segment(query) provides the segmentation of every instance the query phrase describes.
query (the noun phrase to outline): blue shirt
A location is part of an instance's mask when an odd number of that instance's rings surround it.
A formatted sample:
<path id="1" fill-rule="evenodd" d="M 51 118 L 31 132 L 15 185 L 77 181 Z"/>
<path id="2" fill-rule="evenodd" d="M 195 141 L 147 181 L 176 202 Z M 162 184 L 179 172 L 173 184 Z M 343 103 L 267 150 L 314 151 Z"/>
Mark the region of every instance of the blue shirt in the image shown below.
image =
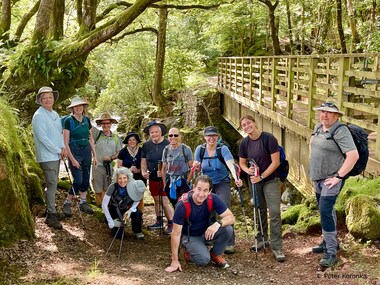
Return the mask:
<path id="1" fill-rule="evenodd" d="M 213 157 L 209 159 L 204 159 L 209 157 L 206 146 L 201 166 L 202 172 L 205 175 L 209 176 L 213 184 L 218 184 L 224 180 L 229 180 L 229 171 L 225 165 L 218 159 L 217 154 L 217 150 L 215 150 Z M 227 146 L 223 145 L 221 148 L 221 152 L 223 157 L 225 161 L 233 160 L 233 156 Z M 196 161 L 201 161 L 200 154 L 201 144 L 196 148 L 194 156 Z"/>
<path id="2" fill-rule="evenodd" d="M 32 120 L 32 126 L 34 137 L 35 148 L 36 154 L 36 159 L 38 163 L 45 162 L 61 160 L 60 159 L 61 150 L 65 147 L 64 146 L 62 131 L 62 127 L 60 118 L 57 112 L 53 111 L 49 111 L 41 106 L 34 114 Z"/>
<path id="3" fill-rule="evenodd" d="M 188 200 L 191 206 L 191 212 L 189 217 L 190 227 L 188 222 L 186 220 L 186 212 L 185 207 L 182 200 L 179 201 L 176 206 L 173 218 L 173 223 L 180 225 L 183 225 L 182 232 L 184 235 L 197 236 L 202 236 L 205 232 L 210 223 L 209 224 L 209 219 L 211 214 L 209 211 L 207 203 L 208 203 L 207 199 L 200 205 L 196 205 L 193 200 L 191 195 Z M 222 201 L 220 197 L 212 193 L 212 201 L 213 210 L 219 215 L 227 210 L 226 204 Z M 189 229 L 190 235 L 188 232 Z"/>

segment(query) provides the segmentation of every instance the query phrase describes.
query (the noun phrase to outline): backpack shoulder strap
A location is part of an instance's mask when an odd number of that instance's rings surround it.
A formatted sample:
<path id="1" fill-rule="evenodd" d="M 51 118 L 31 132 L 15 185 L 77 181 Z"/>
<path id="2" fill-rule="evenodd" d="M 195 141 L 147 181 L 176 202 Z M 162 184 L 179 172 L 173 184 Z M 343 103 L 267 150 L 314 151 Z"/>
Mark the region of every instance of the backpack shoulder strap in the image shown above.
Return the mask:
<path id="1" fill-rule="evenodd" d="M 95 145 L 101 136 L 102 134 L 102 131 L 99 131 L 99 133 L 94 143 Z"/>
<path id="2" fill-rule="evenodd" d="M 213 210 L 213 201 L 212 194 L 211 192 L 208 196 L 207 201 L 208 210 L 210 214 L 211 214 L 211 213 Z"/>
<path id="3" fill-rule="evenodd" d="M 222 162 L 226 167 L 226 163 L 224 158 L 222 154 L 222 147 L 223 145 L 219 143 L 218 142 L 216 149 L 217 156 L 220 162 Z"/>
<path id="4" fill-rule="evenodd" d="M 201 145 L 200 148 L 200 163 L 202 163 L 205 153 L 206 145 L 205 143 Z"/>
<path id="5" fill-rule="evenodd" d="M 186 164 L 188 163 L 188 160 L 185 152 L 185 148 L 188 146 L 186 144 L 182 143 L 182 151 L 184 159 Z"/>
<path id="6" fill-rule="evenodd" d="M 190 196 L 192 196 L 193 191 L 189 191 L 189 192 L 183 194 L 180 199 L 182 202 L 185 208 L 185 218 L 188 223 L 189 219 L 191 212 L 191 205 L 189 201 Z"/>
<path id="7" fill-rule="evenodd" d="M 264 147 L 264 148 L 269 156 L 270 156 L 269 145 L 269 133 L 263 131 L 262 134 L 263 138 L 262 136 L 262 140 Z"/>

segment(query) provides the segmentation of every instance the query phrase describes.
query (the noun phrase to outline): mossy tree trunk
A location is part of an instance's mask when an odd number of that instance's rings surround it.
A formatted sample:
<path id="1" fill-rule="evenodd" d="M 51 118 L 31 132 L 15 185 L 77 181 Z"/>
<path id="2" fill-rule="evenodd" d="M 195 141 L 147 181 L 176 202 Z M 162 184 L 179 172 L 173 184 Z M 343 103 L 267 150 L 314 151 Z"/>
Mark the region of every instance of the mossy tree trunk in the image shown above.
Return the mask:
<path id="1" fill-rule="evenodd" d="M 61 40 L 63 28 L 63 17 L 55 21 L 57 15 L 64 15 L 65 4 L 63 0 L 41 0 L 37 14 L 35 27 L 30 41 L 25 41 L 22 47 L 14 40 L 11 45 L 16 46 L 17 56 L 1 67 L 1 78 L 2 88 L 1 93 L 9 96 L 8 101 L 20 110 L 20 116 L 28 122 L 37 107 L 34 103 L 35 93 L 38 88 L 44 85 L 52 86 L 60 92 L 59 102 L 63 101 L 75 94 L 75 89 L 84 86 L 88 79 L 88 71 L 85 66 L 89 53 L 98 46 L 121 32 L 129 25 L 151 4 L 157 0 L 138 0 L 132 4 L 128 4 L 127 8 L 100 26 L 96 28 L 96 10 L 98 1 L 90 0 L 84 0 L 81 7 L 82 17 L 78 34 L 71 42 Z"/>

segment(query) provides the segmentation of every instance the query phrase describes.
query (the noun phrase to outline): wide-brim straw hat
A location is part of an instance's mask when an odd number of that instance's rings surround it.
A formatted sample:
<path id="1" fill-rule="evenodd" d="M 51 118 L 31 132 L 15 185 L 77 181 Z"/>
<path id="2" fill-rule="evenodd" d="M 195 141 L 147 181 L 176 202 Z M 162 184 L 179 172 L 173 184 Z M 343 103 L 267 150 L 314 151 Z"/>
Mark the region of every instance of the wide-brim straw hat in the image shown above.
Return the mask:
<path id="1" fill-rule="evenodd" d="M 138 144 L 139 142 L 140 144 L 141 140 L 138 134 L 134 132 L 128 132 L 124 140 L 123 139 L 123 144 L 128 144 L 128 140 L 132 137 L 135 137 L 137 141 Z"/>
<path id="2" fill-rule="evenodd" d="M 58 91 L 54 91 L 51 87 L 44 86 L 39 89 L 37 93 L 35 103 L 41 105 L 40 98 L 42 93 L 52 93 L 54 97 L 54 102 L 56 102 L 59 97 L 59 93 Z"/>
<path id="3" fill-rule="evenodd" d="M 71 104 L 66 108 L 69 110 L 76 106 L 82 105 L 87 106 L 90 104 L 79 97 L 75 97 L 71 99 Z"/>
<path id="4" fill-rule="evenodd" d="M 340 111 L 338 107 L 335 102 L 327 102 L 323 103 L 318 107 L 313 108 L 314 111 L 324 111 L 333 113 L 337 113 L 341 115 L 344 115 L 344 112 Z"/>
<path id="5" fill-rule="evenodd" d="M 110 114 L 108 113 L 104 113 L 100 115 L 100 117 L 95 120 L 95 121 L 97 125 L 100 125 L 102 121 L 108 120 L 111 121 L 112 124 L 117 123 L 119 122 L 116 119 L 112 118 Z"/>
<path id="6" fill-rule="evenodd" d="M 149 131 L 152 126 L 159 126 L 161 130 L 162 136 L 164 136 L 166 134 L 167 130 L 166 126 L 162 123 L 156 121 L 153 121 L 149 122 L 147 126 L 143 129 L 143 132 L 148 135 L 149 135 Z"/>
<path id="7" fill-rule="evenodd" d="M 133 201 L 139 201 L 143 198 L 145 190 L 146 190 L 146 186 L 142 180 L 133 180 L 128 183 L 127 184 L 127 190 L 128 194 Z"/>

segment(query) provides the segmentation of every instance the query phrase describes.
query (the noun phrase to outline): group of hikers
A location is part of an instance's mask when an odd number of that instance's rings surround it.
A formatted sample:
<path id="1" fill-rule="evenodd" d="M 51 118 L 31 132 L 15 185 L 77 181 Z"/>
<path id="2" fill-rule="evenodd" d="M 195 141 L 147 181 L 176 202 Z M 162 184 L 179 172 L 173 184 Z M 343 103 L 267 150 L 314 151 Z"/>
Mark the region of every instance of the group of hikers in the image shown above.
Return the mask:
<path id="1" fill-rule="evenodd" d="M 113 237 L 121 236 L 126 222 L 130 221 L 136 239 L 144 239 L 143 231 L 144 195 L 147 185 L 153 198 L 156 221 L 147 226 L 148 230 L 159 230 L 171 236 L 171 247 L 172 261 L 166 272 L 182 271 L 178 251 L 183 248 L 185 260 L 203 266 L 212 261 L 217 267 L 224 269 L 230 267 L 223 254 L 234 254 L 235 236 L 234 228 L 235 218 L 231 210 L 231 175 L 237 188 L 243 186 L 240 169 L 248 175 L 248 183 L 254 194 L 252 202 L 257 209 L 255 220 L 255 243 L 251 249 L 257 252 L 270 247 L 277 262 L 286 261 L 282 246 L 281 199 L 280 180 L 276 171 L 280 163 L 280 154 L 278 141 L 272 134 L 260 131 L 253 116 L 245 115 L 240 120 L 240 127 L 247 135 L 240 144 L 237 164 L 227 146 L 219 142 L 220 136 L 215 126 L 205 127 L 203 134 L 205 143 L 195 148 L 194 156 L 190 147 L 182 143 L 183 135 L 177 127 L 169 128 L 157 121 L 152 121 L 142 131 L 150 138 L 143 143 L 137 132 L 128 132 L 123 142 L 110 128 L 118 121 L 106 112 L 94 121 L 101 129 L 92 126 L 90 119 L 86 116 L 87 102 L 75 96 L 67 108 L 72 113 L 63 120 L 53 108 L 59 94 L 50 87 L 41 87 L 36 94 L 36 103 L 41 106 L 34 114 L 32 122 L 37 161 L 43 170 L 45 178 L 46 224 L 55 229 L 62 229 L 61 219 L 72 216 L 72 200 L 79 196 L 79 211 L 90 215 L 94 211 L 87 203 L 87 191 L 90 186 L 90 175 L 95 196 L 95 203 L 102 208 Z M 320 112 L 320 125 L 314 131 L 310 145 L 310 177 L 314 185 L 321 218 L 323 241 L 311 250 L 316 253 L 324 253 L 319 265 L 329 268 L 337 263 L 338 246 L 334 206 L 337 197 L 344 184 L 344 177 L 352 168 L 358 158 L 356 147 L 346 128 L 336 128 L 339 123 L 339 117 L 343 114 L 334 102 L 327 102 L 314 109 Z M 66 158 L 73 178 L 72 186 L 63 204 L 63 213 L 57 213 L 55 199 L 59 170 L 61 160 L 66 164 Z M 333 128 L 336 133 L 334 141 L 326 139 Z M 270 233 L 268 234 L 268 211 Z M 167 223 L 164 228 L 164 215 Z M 260 226 L 256 226 L 258 217 Z"/>

